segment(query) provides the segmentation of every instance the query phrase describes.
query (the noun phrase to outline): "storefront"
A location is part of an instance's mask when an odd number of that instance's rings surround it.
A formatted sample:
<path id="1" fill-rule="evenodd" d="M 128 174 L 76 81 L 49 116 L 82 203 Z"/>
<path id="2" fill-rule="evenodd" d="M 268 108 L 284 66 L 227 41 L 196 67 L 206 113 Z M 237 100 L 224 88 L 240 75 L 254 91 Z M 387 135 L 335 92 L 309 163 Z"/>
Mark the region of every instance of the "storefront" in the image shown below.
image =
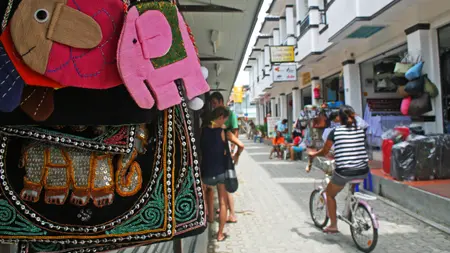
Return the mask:
<path id="1" fill-rule="evenodd" d="M 442 100 L 443 109 L 442 109 L 444 125 L 444 133 L 450 133 L 450 24 L 446 26 L 438 29 L 438 37 L 440 61 L 441 79 L 441 86 Z"/>
<path id="2" fill-rule="evenodd" d="M 370 124 L 369 133 L 370 134 L 369 143 L 372 147 L 377 147 L 381 148 L 382 144 L 381 136 L 386 131 L 400 125 L 407 125 L 411 124 L 411 117 L 402 115 L 400 108 L 403 97 L 397 92 L 398 86 L 393 83 L 391 79 L 394 75 L 394 71 L 396 63 L 401 62 L 407 53 L 407 44 L 394 48 L 370 59 L 360 64 L 362 103 L 364 115 L 364 120 Z"/>

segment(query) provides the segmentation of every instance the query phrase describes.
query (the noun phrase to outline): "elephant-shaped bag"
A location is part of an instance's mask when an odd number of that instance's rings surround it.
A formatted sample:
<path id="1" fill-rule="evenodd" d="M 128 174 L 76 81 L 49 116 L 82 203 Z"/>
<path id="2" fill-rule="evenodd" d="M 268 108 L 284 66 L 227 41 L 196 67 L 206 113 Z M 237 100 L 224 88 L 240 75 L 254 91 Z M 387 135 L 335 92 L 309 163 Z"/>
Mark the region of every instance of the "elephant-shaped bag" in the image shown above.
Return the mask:
<path id="1" fill-rule="evenodd" d="M 209 91 L 209 86 L 204 78 L 194 45 L 190 37 L 186 23 L 175 5 L 167 2 L 139 2 L 128 10 L 119 43 L 117 55 L 119 72 L 129 92 L 138 105 L 142 108 L 152 108 L 156 102 L 158 109 L 162 110 L 180 103 L 180 98 L 177 94 L 177 88 L 174 81 L 178 79 L 182 79 L 187 98 L 191 99 Z"/>
<path id="2" fill-rule="evenodd" d="M 25 63 L 34 71 L 51 79 L 64 86 L 70 86 L 83 88 L 104 89 L 114 87 L 122 83 L 116 67 L 116 50 L 124 15 L 123 4 L 122 0 L 79 0 L 75 1 L 65 0 L 23 0 L 17 7 L 10 22 L 11 37 L 17 51 Z M 33 83 L 29 85 L 46 85 L 39 83 Z"/>

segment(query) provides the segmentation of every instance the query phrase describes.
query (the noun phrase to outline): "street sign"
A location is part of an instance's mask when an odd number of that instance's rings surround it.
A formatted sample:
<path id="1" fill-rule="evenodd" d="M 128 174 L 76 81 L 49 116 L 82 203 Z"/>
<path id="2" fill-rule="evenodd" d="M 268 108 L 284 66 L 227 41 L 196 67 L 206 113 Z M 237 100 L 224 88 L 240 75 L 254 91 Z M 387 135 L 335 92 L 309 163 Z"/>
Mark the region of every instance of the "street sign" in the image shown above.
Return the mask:
<path id="1" fill-rule="evenodd" d="M 285 65 L 273 66 L 273 81 L 276 82 L 296 81 L 297 81 L 297 74 L 296 65 L 294 64 L 289 64 Z"/>
<path id="2" fill-rule="evenodd" d="M 271 46 L 270 49 L 270 55 L 271 63 L 288 63 L 295 62 L 295 59 L 294 46 Z"/>

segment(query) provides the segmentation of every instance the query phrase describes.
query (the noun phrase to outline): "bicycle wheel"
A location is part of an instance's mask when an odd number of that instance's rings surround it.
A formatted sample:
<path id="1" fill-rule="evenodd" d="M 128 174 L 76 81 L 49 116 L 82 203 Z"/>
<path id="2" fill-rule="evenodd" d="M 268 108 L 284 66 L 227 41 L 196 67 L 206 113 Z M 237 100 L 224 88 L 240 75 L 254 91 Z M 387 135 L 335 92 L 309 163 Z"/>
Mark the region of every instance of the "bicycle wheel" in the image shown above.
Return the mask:
<path id="1" fill-rule="evenodd" d="M 309 205 L 311 217 L 316 227 L 321 228 L 321 229 L 327 225 L 329 219 L 327 215 L 326 201 L 324 197 L 320 194 L 320 190 L 316 189 L 311 193 Z"/>
<path id="2" fill-rule="evenodd" d="M 356 245 L 358 249 L 362 251 L 367 253 L 373 251 L 377 244 L 378 238 L 378 230 L 375 226 L 375 221 L 367 207 L 359 203 L 353 215 L 349 218 L 353 225 L 350 226 L 352 238 Z M 369 231 L 373 232 L 371 236 L 363 236 L 362 233 L 365 232 L 369 232 Z M 360 219 L 359 215 L 360 214 L 365 217 Z M 362 220 L 367 217 L 369 219 Z"/>

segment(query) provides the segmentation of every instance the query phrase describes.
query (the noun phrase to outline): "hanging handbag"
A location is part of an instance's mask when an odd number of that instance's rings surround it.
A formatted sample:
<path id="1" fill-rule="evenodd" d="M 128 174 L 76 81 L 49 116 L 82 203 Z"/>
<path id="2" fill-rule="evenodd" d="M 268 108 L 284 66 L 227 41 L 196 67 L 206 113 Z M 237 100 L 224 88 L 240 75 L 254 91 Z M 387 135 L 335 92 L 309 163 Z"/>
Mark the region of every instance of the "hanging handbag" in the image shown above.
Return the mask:
<path id="1" fill-rule="evenodd" d="M 425 76 L 421 76 L 418 78 L 408 82 L 404 90 L 411 96 L 416 97 L 414 96 L 419 96 L 424 92 Z"/>
<path id="2" fill-rule="evenodd" d="M 403 74 L 403 76 L 395 76 L 394 74 L 394 76 L 390 78 L 390 81 L 394 84 L 398 86 L 403 86 L 407 84 L 408 83 L 408 79 L 405 78 Z"/>
<path id="3" fill-rule="evenodd" d="M 409 109 L 411 102 L 411 97 L 407 96 L 409 97 L 405 97 L 402 101 L 401 106 L 400 110 L 401 108 L 401 113 L 406 116 L 409 114 Z"/>
<path id="4" fill-rule="evenodd" d="M 429 94 L 431 98 L 434 98 L 438 96 L 439 95 L 439 91 L 437 87 L 428 77 L 429 76 L 425 76 L 425 78 L 424 91 Z"/>
<path id="5" fill-rule="evenodd" d="M 421 76 L 424 63 L 423 61 L 420 61 L 411 68 L 405 73 L 405 77 L 410 81 L 418 78 Z"/>
<path id="6" fill-rule="evenodd" d="M 407 63 L 396 63 L 394 70 L 394 73 L 398 74 L 402 74 L 404 76 L 405 73 L 412 67 L 413 67 L 413 64 Z"/>
<path id="7" fill-rule="evenodd" d="M 432 111 L 432 108 L 431 99 L 428 93 L 424 93 L 419 97 L 415 98 L 411 100 L 409 107 L 408 114 L 411 116 L 420 116 L 428 112 Z"/>
<path id="8" fill-rule="evenodd" d="M 405 90 L 405 86 L 399 86 L 397 89 L 397 93 L 402 97 L 404 98 L 410 96 Z"/>
<path id="9" fill-rule="evenodd" d="M 225 187 L 227 191 L 227 192 L 232 193 L 236 192 L 239 186 L 237 176 L 235 169 L 235 167 L 231 154 L 227 137 L 225 132 L 225 151 L 224 155 L 225 157 L 224 161 L 225 165 Z"/>

